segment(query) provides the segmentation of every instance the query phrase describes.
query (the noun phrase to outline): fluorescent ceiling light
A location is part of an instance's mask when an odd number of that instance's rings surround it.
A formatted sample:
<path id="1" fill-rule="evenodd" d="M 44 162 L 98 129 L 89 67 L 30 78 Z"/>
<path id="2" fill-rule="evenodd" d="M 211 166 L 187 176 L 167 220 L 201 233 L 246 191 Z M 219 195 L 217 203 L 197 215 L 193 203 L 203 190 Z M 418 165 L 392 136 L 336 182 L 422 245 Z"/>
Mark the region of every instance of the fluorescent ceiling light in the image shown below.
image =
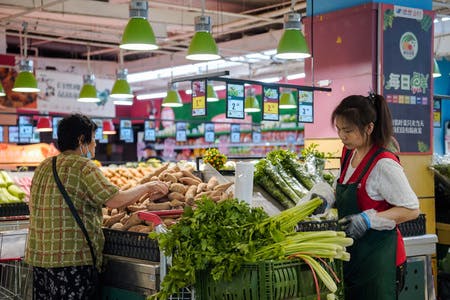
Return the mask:
<path id="1" fill-rule="evenodd" d="M 450 17 L 444 17 L 440 20 L 444 22 L 446 21 L 449 21 L 450 19 Z"/>
<path id="2" fill-rule="evenodd" d="M 305 78 L 306 74 L 304 73 L 298 73 L 296 74 L 289 75 L 285 78 L 288 80 L 292 80 L 301 78 Z"/>
<path id="3" fill-rule="evenodd" d="M 270 50 L 264 51 L 262 52 L 264 55 L 271 56 L 276 54 L 277 52 L 277 50 L 276 49 L 272 49 Z"/>
<path id="4" fill-rule="evenodd" d="M 269 78 L 263 78 L 258 80 L 262 82 L 269 83 L 278 82 L 280 79 L 280 77 L 271 77 Z"/>
<path id="5" fill-rule="evenodd" d="M 137 100 L 155 99 L 163 98 L 166 97 L 167 93 L 168 92 L 160 92 L 156 93 L 152 93 L 139 95 L 136 96 Z"/>

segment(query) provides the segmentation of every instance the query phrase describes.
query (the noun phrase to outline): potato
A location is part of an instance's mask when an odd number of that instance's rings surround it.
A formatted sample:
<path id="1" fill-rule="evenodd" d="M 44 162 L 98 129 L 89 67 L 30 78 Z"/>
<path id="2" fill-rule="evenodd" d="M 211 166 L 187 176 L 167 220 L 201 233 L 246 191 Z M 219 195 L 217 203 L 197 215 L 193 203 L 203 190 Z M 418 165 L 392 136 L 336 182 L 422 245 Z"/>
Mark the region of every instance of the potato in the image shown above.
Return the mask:
<path id="1" fill-rule="evenodd" d="M 168 196 L 169 200 L 174 200 L 174 199 L 185 202 L 185 196 L 182 194 L 178 192 L 170 192 Z"/>
<path id="2" fill-rule="evenodd" d="M 117 213 L 116 215 L 112 216 L 107 220 L 104 222 L 104 226 L 109 228 L 109 227 L 118 222 L 124 217 L 126 213 L 124 212 L 120 212 L 122 213 Z"/>
<path id="3" fill-rule="evenodd" d="M 187 189 L 186 186 L 180 183 L 172 183 L 169 188 L 169 191 L 172 192 L 177 192 L 184 195 L 185 194 Z"/>
<path id="4" fill-rule="evenodd" d="M 114 224 L 111 226 L 111 229 L 119 230 L 123 230 L 123 226 L 124 226 L 122 223 L 118 222 Z"/>
<path id="5" fill-rule="evenodd" d="M 178 181 L 186 185 L 199 185 L 201 182 L 201 180 L 198 180 L 191 177 L 188 177 L 184 176 L 186 177 L 182 177 L 178 179 Z"/>

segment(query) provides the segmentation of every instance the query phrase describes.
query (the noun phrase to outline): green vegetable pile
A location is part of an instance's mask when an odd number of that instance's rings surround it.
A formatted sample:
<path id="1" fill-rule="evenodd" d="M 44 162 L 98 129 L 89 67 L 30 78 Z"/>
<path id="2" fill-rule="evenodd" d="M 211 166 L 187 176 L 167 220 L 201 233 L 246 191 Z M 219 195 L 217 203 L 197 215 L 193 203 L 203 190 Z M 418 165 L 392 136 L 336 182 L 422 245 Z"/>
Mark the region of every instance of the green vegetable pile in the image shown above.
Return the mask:
<path id="1" fill-rule="evenodd" d="M 267 154 L 265 159 L 261 159 L 255 166 L 255 172 L 254 177 L 255 183 L 259 185 L 275 199 L 285 208 L 289 208 L 295 206 L 306 194 L 313 186 L 313 185 L 321 180 L 325 180 L 330 183 L 335 179 L 332 175 L 323 173 L 314 166 L 310 168 L 307 163 L 300 162 L 297 158 L 297 156 L 294 152 L 287 150 L 280 149 L 271 151 Z"/>
<path id="2" fill-rule="evenodd" d="M 240 269 L 243 264 L 258 260 L 281 259 L 292 257 L 305 260 L 309 266 L 312 255 L 330 258 L 348 259 L 348 254 L 344 248 L 352 243 L 352 239 L 346 238 L 345 234 L 332 231 L 326 238 L 322 232 L 305 233 L 301 232 L 295 232 L 295 225 L 313 212 L 323 202 L 319 197 L 270 217 L 260 208 L 252 208 L 247 204 L 236 199 L 227 200 L 217 203 L 207 197 L 197 202 L 197 208 L 186 207 L 180 221 L 172 226 L 169 232 L 164 234 L 150 233 L 150 237 L 157 239 L 161 250 L 168 256 L 172 256 L 172 264 L 162 282 L 160 291 L 149 299 L 166 299 L 171 295 L 178 292 L 181 288 L 194 284 L 196 280 L 196 274 L 201 271 L 208 271 L 214 280 L 230 280 Z M 317 269 L 319 278 L 328 282 L 333 293 L 336 287 L 329 281 L 334 281 L 325 270 Z M 312 239 L 317 242 L 313 244 L 308 244 Z M 329 243 L 333 243 L 333 247 L 329 247 Z M 313 249 L 318 249 L 318 253 Z"/>

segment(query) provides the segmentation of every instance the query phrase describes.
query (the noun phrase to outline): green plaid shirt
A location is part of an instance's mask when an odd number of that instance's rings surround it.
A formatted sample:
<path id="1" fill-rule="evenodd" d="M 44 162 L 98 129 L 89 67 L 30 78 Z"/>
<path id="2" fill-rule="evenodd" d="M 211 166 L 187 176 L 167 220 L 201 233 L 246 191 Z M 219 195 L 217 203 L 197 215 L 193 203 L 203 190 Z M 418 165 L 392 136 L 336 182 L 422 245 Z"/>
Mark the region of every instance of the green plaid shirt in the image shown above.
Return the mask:
<path id="1" fill-rule="evenodd" d="M 54 179 L 52 169 L 52 158 L 46 158 L 35 170 L 32 181 L 30 203 L 30 222 L 25 261 L 33 266 L 48 268 L 57 267 L 89 265 L 93 263 L 89 247 L 83 233 L 76 222 Z M 94 247 L 97 260 L 97 267 L 101 266 L 104 241 L 102 230 L 102 214 L 101 209 L 102 205 L 118 192 L 118 188 L 107 180 L 99 168 L 90 160 L 78 155 L 61 153 L 57 159 L 57 171 L 61 181 L 64 186 L 88 232 Z"/>

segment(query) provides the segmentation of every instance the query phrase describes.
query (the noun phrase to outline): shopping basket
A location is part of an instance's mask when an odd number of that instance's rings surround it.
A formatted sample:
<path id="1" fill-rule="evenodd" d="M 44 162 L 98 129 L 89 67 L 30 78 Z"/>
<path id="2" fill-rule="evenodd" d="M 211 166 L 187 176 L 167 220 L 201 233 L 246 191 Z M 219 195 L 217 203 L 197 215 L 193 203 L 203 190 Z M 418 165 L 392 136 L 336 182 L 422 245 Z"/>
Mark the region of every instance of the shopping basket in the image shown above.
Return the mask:
<path id="1" fill-rule="evenodd" d="M 155 232 L 160 233 L 167 233 L 168 231 L 163 222 L 160 216 L 177 215 L 181 215 L 183 211 L 181 210 L 165 210 L 161 211 L 157 211 L 147 212 L 148 211 L 139 212 L 138 215 L 140 219 L 145 221 L 152 222 L 154 227 Z M 168 300 L 188 300 L 195 299 L 195 295 L 193 287 L 185 287 L 177 293 L 170 296 Z M 171 258 L 164 255 L 163 251 L 160 251 L 160 283 L 167 273 L 168 268 L 171 264 Z"/>
<path id="2" fill-rule="evenodd" d="M 28 229 L 20 229 L 16 230 L 0 231 L 0 299 L 9 299 L 20 300 L 31 299 L 32 273 L 31 268 L 23 262 Z M 17 227 L 21 224 L 17 223 Z"/>

